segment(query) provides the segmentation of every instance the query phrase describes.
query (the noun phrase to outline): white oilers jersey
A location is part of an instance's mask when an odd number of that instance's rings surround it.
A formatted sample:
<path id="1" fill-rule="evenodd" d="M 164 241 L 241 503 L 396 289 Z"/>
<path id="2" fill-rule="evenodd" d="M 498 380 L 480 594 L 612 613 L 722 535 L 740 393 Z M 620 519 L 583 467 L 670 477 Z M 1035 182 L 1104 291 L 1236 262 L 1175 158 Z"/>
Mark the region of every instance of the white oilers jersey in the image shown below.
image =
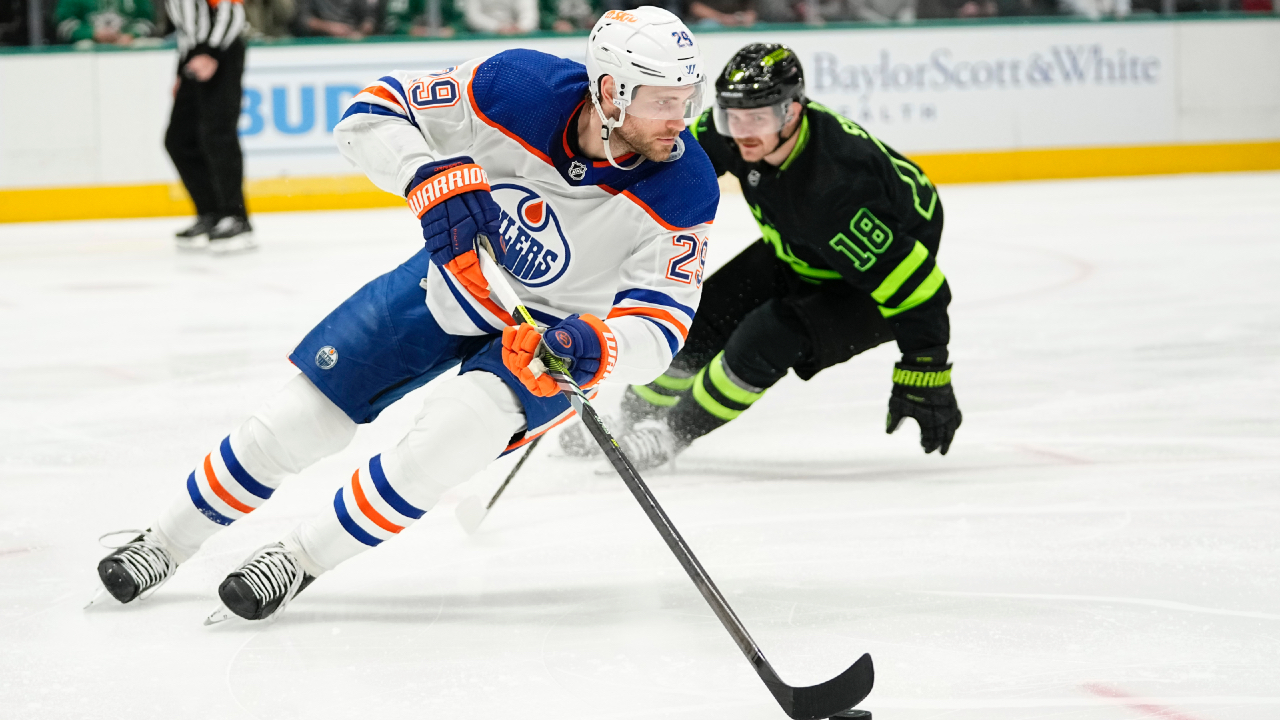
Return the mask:
<path id="1" fill-rule="evenodd" d="M 396 72 L 382 78 L 355 97 L 335 131 L 341 152 L 380 188 L 403 197 L 420 165 L 466 156 L 485 170 L 494 200 L 501 208 L 500 237 L 491 239 L 515 290 L 539 321 L 552 326 L 573 313 L 591 313 L 605 320 L 618 340 L 617 365 L 612 378 L 629 383 L 646 383 L 665 370 L 684 342 L 699 301 L 710 227 L 719 198 L 715 172 L 698 142 L 685 130 L 671 162 L 645 162 L 633 171 L 622 171 L 576 153 L 576 129 L 567 126 L 578 111 L 595 112 L 586 99 L 588 80 L 583 65 L 538 52 L 514 49 L 434 74 Z M 459 335 L 496 334 L 513 321 L 494 301 L 474 299 L 449 272 L 432 263 L 425 284 L 429 308 L 444 331 Z"/>

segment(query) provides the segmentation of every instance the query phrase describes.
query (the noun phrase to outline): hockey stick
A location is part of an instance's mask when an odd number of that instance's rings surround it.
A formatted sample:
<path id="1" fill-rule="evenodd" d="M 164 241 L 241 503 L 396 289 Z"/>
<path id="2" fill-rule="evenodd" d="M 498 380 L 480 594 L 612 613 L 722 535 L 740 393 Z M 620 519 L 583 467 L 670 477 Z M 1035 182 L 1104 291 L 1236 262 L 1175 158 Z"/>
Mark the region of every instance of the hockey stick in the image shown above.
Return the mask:
<path id="1" fill-rule="evenodd" d="M 492 496 L 486 505 L 482 506 L 478 495 L 470 495 L 455 507 L 455 517 L 467 534 L 474 534 L 489 512 L 516 475 L 544 436 L 540 435 L 530 442 L 518 461 Z"/>
<path id="2" fill-rule="evenodd" d="M 821 684 L 805 687 L 790 686 L 781 680 L 662 508 L 646 484 L 606 428 L 584 392 L 573 379 L 563 361 L 547 352 L 542 359 L 548 373 L 556 382 L 641 507 L 715 614 L 786 714 L 795 720 L 817 720 L 853 708 L 869 694 L 874 684 L 873 662 L 869 654 L 863 654 L 853 665 L 836 677 Z M 537 325 L 493 260 L 484 252 L 480 252 L 481 270 L 500 301 L 518 320 Z"/>

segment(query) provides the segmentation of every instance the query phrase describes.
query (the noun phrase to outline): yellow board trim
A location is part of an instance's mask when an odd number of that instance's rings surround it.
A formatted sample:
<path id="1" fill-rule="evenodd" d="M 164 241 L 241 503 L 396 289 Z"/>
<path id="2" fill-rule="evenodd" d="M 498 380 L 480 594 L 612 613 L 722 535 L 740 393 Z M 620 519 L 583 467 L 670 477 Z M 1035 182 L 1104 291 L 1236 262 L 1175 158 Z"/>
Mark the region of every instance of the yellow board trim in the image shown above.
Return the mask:
<path id="1" fill-rule="evenodd" d="M 194 215 L 194 207 L 180 183 L 162 184 L 0 190 L 0 222 L 19 222 L 181 216 Z M 404 199 L 380 190 L 363 175 L 344 175 L 262 179 L 245 181 L 246 202 L 250 213 L 400 207 L 406 205 Z"/>
<path id="2" fill-rule="evenodd" d="M 1043 149 L 996 152 L 929 154 L 914 154 L 910 156 L 935 183 L 964 183 L 1151 175 L 1184 173 L 1280 170 L 1280 141 L 1262 142 Z"/>
<path id="3" fill-rule="evenodd" d="M 934 183 L 992 182 L 1187 173 L 1280 170 L 1280 141 L 1257 142 L 1050 149 L 911 155 L 911 159 L 918 163 Z M 157 184 L 0 190 L 0 222 L 24 222 L 193 215 L 194 209 L 180 184 Z M 250 213 L 375 208 L 404 206 L 404 199 L 381 191 L 362 175 L 253 179 L 244 184 Z M 731 191 L 733 183 L 722 183 L 722 190 Z"/>

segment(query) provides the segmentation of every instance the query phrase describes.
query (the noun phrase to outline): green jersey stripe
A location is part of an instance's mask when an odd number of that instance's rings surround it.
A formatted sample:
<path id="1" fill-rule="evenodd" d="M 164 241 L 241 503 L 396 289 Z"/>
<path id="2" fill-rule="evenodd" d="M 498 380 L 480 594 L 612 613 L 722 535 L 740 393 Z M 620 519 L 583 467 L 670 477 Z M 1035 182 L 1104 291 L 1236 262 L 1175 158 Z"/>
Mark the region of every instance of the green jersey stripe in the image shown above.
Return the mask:
<path id="1" fill-rule="evenodd" d="M 924 262 L 928 257 L 928 249 L 917 240 L 912 250 L 870 295 L 878 304 L 883 305 Z"/>
<path id="2" fill-rule="evenodd" d="M 934 269 L 916 289 L 902 304 L 895 308 L 880 307 L 880 311 L 883 317 L 888 318 L 911 309 L 925 302 L 934 296 L 946 280 L 941 271 L 935 264 Z"/>

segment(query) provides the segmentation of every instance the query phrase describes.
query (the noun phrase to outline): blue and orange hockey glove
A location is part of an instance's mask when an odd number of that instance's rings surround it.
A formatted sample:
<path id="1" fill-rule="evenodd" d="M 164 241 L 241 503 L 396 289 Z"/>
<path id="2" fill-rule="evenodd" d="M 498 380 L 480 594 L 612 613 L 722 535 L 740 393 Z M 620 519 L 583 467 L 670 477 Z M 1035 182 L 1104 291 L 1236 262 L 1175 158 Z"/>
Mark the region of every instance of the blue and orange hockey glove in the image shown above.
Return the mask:
<path id="1" fill-rule="evenodd" d="M 951 384 L 951 364 L 946 362 L 946 349 L 928 351 L 904 354 L 902 362 L 896 363 L 893 375 L 893 387 L 889 401 L 886 432 L 891 434 L 898 428 L 904 418 L 909 417 L 916 419 L 921 431 L 921 445 L 926 453 L 931 453 L 936 449 L 943 455 L 947 454 L 956 431 L 963 420 Z"/>
<path id="2" fill-rule="evenodd" d="M 497 239 L 499 231 L 500 208 L 492 198 L 486 173 L 470 157 L 460 156 L 420 166 L 409 186 L 408 205 L 420 220 L 427 249 L 431 252 L 432 261 L 446 269 L 473 295 L 481 299 L 489 297 L 490 292 L 487 280 L 483 276 L 476 251 L 476 238 L 479 233 Z"/>
<path id="3" fill-rule="evenodd" d="M 543 397 L 552 397 L 560 391 L 556 383 L 545 373 L 536 374 L 529 366 L 538 355 L 540 344 L 544 343 L 548 351 L 567 362 L 572 376 L 579 386 L 586 389 L 594 386 L 613 370 L 617 354 L 617 342 L 611 330 L 597 316 L 586 314 L 571 316 L 540 334 L 536 328 L 527 324 L 503 329 L 503 363 L 525 386 L 531 393 Z"/>

